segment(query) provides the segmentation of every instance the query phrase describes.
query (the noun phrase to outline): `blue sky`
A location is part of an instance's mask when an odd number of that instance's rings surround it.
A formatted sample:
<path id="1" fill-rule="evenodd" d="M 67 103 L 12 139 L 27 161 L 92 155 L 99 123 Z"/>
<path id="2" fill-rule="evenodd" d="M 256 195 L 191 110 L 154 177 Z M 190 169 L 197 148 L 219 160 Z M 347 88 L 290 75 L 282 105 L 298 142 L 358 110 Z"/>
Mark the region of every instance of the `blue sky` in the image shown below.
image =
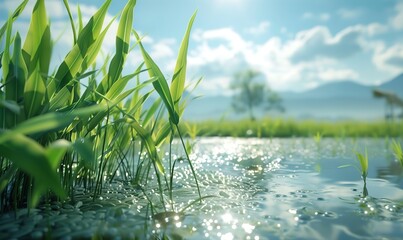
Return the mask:
<path id="1" fill-rule="evenodd" d="M 188 78 L 193 81 L 203 76 L 203 80 L 196 91 L 203 95 L 230 94 L 228 86 L 234 73 L 240 70 L 251 68 L 261 71 L 272 88 L 283 91 L 303 91 L 332 81 L 351 80 L 369 85 L 379 84 L 403 72 L 403 1 L 389 0 L 212 0 L 138 0 L 135 12 L 134 28 L 145 36 L 144 42 L 151 55 L 168 76 L 172 75 L 178 48 L 190 17 L 194 11 L 198 10 L 192 33 L 188 58 Z M 61 36 L 55 49 L 53 59 L 57 64 L 62 60 L 72 42 L 66 14 L 61 0 L 46 0 L 52 24 L 53 37 Z M 75 13 L 76 4 L 80 5 L 86 19 L 94 13 L 102 1 L 81 0 L 75 1 L 71 0 L 70 3 Z M 35 1 L 31 1 L 22 17 L 15 23 L 15 28 L 24 35 L 29 23 L 29 15 Z M 19 1 L 11 0 L 0 0 L 0 22 L 4 22 L 6 16 L 17 6 Z M 112 27 L 103 47 L 103 51 L 113 53 L 115 35 L 117 27 L 117 21 Z M 141 61 L 140 53 L 136 50 L 130 54 L 126 65 L 126 69 L 134 69 Z M 125 1 L 113 0 L 110 9 L 108 19 L 112 19 L 122 9 Z"/>

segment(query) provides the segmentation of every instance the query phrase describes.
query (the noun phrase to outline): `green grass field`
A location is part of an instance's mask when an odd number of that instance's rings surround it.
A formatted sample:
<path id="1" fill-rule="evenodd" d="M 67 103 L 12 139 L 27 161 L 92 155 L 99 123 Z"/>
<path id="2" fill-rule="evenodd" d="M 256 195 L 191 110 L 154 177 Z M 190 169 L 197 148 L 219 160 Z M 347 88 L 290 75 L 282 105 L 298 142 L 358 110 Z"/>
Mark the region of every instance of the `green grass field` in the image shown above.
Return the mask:
<path id="1" fill-rule="evenodd" d="M 305 120 L 301 121 L 286 119 L 263 119 L 256 121 L 245 120 L 231 121 L 227 120 L 223 121 L 208 121 L 188 123 L 189 132 L 197 132 L 197 136 L 221 136 L 244 137 L 261 137 L 265 138 L 276 137 L 312 137 L 316 136 L 325 137 L 396 137 L 403 136 L 403 121 L 388 122 L 384 121 L 365 122 L 359 121 L 338 121 L 338 122 Z"/>

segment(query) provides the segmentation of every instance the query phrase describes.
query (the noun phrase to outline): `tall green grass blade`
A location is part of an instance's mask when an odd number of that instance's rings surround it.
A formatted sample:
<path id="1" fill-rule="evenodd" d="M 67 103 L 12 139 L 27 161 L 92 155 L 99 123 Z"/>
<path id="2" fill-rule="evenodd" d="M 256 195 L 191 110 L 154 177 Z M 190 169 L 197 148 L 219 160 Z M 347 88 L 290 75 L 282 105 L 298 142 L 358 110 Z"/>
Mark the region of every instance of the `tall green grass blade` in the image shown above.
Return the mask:
<path id="1" fill-rule="evenodd" d="M 39 114 L 43 108 L 43 103 L 46 91 L 46 87 L 45 82 L 42 77 L 42 76 L 38 66 L 28 79 L 25 85 L 24 94 L 24 101 L 25 113 L 28 119 Z"/>
<path id="2" fill-rule="evenodd" d="M 9 67 L 11 59 L 10 58 L 10 49 L 12 38 L 11 34 L 12 32 L 12 20 L 13 19 L 9 18 L 5 26 L 6 26 L 6 39 L 5 43 L 4 50 L 1 60 L 2 64 L 2 76 L 3 76 L 2 80 L 5 81 L 7 80 L 9 73 Z M 3 82 L 3 84 L 7 84 L 7 82 Z"/>
<path id="3" fill-rule="evenodd" d="M 46 150 L 35 141 L 21 134 L 13 133 L 13 137 L 7 141 L 0 144 L 0 155 L 10 160 L 20 169 L 34 178 L 38 185 L 46 189 L 48 188 L 52 189 L 55 194 L 62 198 L 66 196 L 65 192 L 61 185 L 60 180 L 56 172 L 52 167 L 46 154 Z"/>
<path id="4" fill-rule="evenodd" d="M 133 11 L 137 0 L 129 0 L 123 10 L 122 15 L 120 20 L 117 34 L 116 39 L 116 50 L 115 54 L 110 63 L 109 68 L 107 82 L 102 82 L 98 91 L 103 94 L 106 93 L 116 80 L 118 80 L 122 72 L 124 62 L 129 50 L 130 39 L 130 35 L 132 27 L 133 19 Z"/>
<path id="5" fill-rule="evenodd" d="M 120 78 L 115 82 L 106 94 L 105 97 L 107 99 L 113 99 L 115 98 L 123 91 L 127 84 L 129 80 L 130 80 L 134 77 L 142 72 L 143 71 L 139 71 Z M 141 84 L 137 85 L 134 89 L 135 90 L 139 90 L 149 84 L 156 80 L 155 78 L 151 78 L 151 79 L 146 81 Z"/>
<path id="6" fill-rule="evenodd" d="M 83 21 L 81 9 L 79 5 L 77 3 L 77 9 L 78 25 L 78 32 L 81 32 L 83 28 Z"/>
<path id="7" fill-rule="evenodd" d="M 156 146 L 160 146 L 167 138 L 170 134 L 172 129 L 171 127 L 171 123 L 167 122 L 168 123 L 164 123 L 157 133 L 156 136 L 155 144 Z"/>
<path id="8" fill-rule="evenodd" d="M 0 109 L 3 108 L 7 110 L 16 115 L 20 114 L 21 109 L 17 102 L 16 102 L 12 100 L 0 100 Z"/>
<path id="9" fill-rule="evenodd" d="M 101 96 L 104 98 L 103 103 L 109 107 L 103 111 L 98 112 L 88 123 L 87 126 L 87 131 L 89 132 L 99 125 L 110 112 L 113 108 L 130 95 L 135 89 L 131 89 L 121 94 L 115 98 L 113 99 L 108 99 L 104 96 Z M 107 101 L 107 105 L 106 103 Z"/>
<path id="10" fill-rule="evenodd" d="M 13 176 L 14 175 L 15 175 L 18 169 L 16 166 L 10 166 L 8 169 L 3 172 L 0 178 L 0 192 L 1 192 L 6 188 Z"/>
<path id="11" fill-rule="evenodd" d="M 64 139 L 59 139 L 48 146 L 45 150 L 45 154 L 48 159 L 52 169 L 56 170 L 59 165 L 62 158 L 66 153 L 68 149 L 72 146 L 71 142 L 68 141 Z"/>
<path id="12" fill-rule="evenodd" d="M 95 61 L 102 46 L 103 41 L 110 27 L 114 21 L 115 20 L 115 16 L 95 40 L 95 42 L 89 47 L 88 52 L 86 58 L 84 58 L 82 63 L 81 68 L 84 70 L 91 66 Z"/>
<path id="13" fill-rule="evenodd" d="M 93 162 L 95 159 L 95 154 L 93 150 L 93 142 L 88 138 L 81 138 L 76 140 L 73 144 L 73 150 L 78 153 L 81 157 L 81 162 L 83 166 L 87 169 L 93 169 Z"/>
<path id="14" fill-rule="evenodd" d="M 3 37 L 5 32 L 6 32 L 8 21 L 9 21 L 13 22 L 20 14 L 25 8 L 25 7 L 29 0 L 24 0 L 15 10 L 7 22 L 1 27 L 0 32 L 0 43 Z"/>
<path id="15" fill-rule="evenodd" d="M 144 142 L 146 148 L 150 158 L 156 166 L 160 173 L 164 174 L 165 170 L 157 151 L 156 146 L 149 133 L 142 127 L 141 127 L 139 123 L 133 120 L 131 123 L 132 128 L 133 127 Z"/>
<path id="16" fill-rule="evenodd" d="M 72 50 L 68 53 L 63 62 L 59 67 L 56 73 L 55 77 L 48 86 L 50 94 L 51 95 L 69 83 L 70 80 L 75 77 L 77 73 L 85 71 L 87 69 L 81 69 L 82 64 L 87 55 L 88 50 L 90 47 L 96 40 L 101 32 L 102 26 L 108 9 L 111 2 L 111 0 L 106 0 L 99 10 L 91 17 L 89 21 L 83 29 L 78 36 L 77 41 Z"/>
<path id="17" fill-rule="evenodd" d="M 366 179 L 368 172 L 368 157 L 367 152 L 365 149 L 365 154 L 363 154 L 356 152 L 356 155 L 358 160 L 360 164 L 362 177 L 363 177 L 364 181 L 366 181 Z"/>
<path id="18" fill-rule="evenodd" d="M 399 142 L 395 140 L 393 140 L 392 143 L 392 149 L 396 158 L 400 163 L 402 166 L 403 168 L 403 151 L 401 146 Z"/>
<path id="19" fill-rule="evenodd" d="M 13 134 L 22 134 L 27 135 L 38 134 L 47 132 L 54 131 L 67 127 L 76 117 L 80 117 L 84 118 L 90 115 L 98 112 L 103 110 L 107 107 L 102 104 L 83 108 L 76 109 L 69 112 L 54 112 L 41 115 L 31 118 L 19 124 L 11 131 L 3 132 L 0 136 L 0 144 L 13 138 Z"/>
<path id="20" fill-rule="evenodd" d="M 21 54 L 21 39 L 19 34 L 17 32 L 14 42 L 14 47 L 13 54 L 11 60 L 7 49 L 6 51 L 6 57 L 9 61 L 7 68 L 8 73 L 5 82 L 5 88 L 4 86 L 5 94 L 5 101 L 8 101 L 8 103 L 14 102 L 18 104 L 22 102 L 23 98 L 26 73 L 25 65 L 24 65 Z M 23 120 L 24 115 L 19 111 L 17 112 L 5 110 L 5 123 L 7 128 L 13 127 L 19 122 Z M 6 37 L 10 37 L 9 32 L 8 32 Z"/>
<path id="21" fill-rule="evenodd" d="M 144 117 L 143 122 L 144 126 L 147 126 L 150 121 L 157 111 L 158 109 L 161 105 L 161 99 L 157 99 L 146 112 Z"/>
<path id="22" fill-rule="evenodd" d="M 44 0 L 37 0 L 33 10 L 30 24 L 23 48 L 23 55 L 29 74 L 35 71 L 38 63 L 41 74 L 47 75 L 48 73 L 50 62 L 52 50 L 52 43 L 50 33 L 50 28 L 46 11 L 45 2 Z"/>
<path id="23" fill-rule="evenodd" d="M 67 88 L 66 86 L 64 87 L 54 95 L 52 97 L 49 101 L 49 111 L 54 111 L 57 109 L 67 106 L 68 103 L 71 98 L 71 93 Z"/>
<path id="24" fill-rule="evenodd" d="M 134 33 L 139 43 L 140 49 L 142 53 L 144 60 L 145 63 L 148 69 L 149 76 L 152 77 L 156 77 L 158 80 L 152 83 L 155 89 L 162 99 L 168 111 L 170 119 L 174 124 L 178 124 L 179 122 L 179 117 L 177 113 L 176 113 L 174 109 L 174 105 L 170 91 L 166 80 L 163 74 L 157 65 L 149 55 L 146 51 L 141 42 L 141 40 L 138 34 L 134 31 Z"/>
<path id="25" fill-rule="evenodd" d="M 48 146 L 45 150 L 45 154 L 54 172 L 57 168 L 59 166 L 62 159 L 66 153 L 69 148 L 71 147 L 71 143 L 63 139 L 61 139 L 54 142 Z M 47 189 L 48 187 L 40 182 L 35 181 L 33 190 L 31 203 L 31 207 L 35 206 L 39 202 L 40 198 Z"/>
<path id="26" fill-rule="evenodd" d="M 73 34 L 73 43 L 76 44 L 77 39 L 77 35 L 75 25 L 71 12 L 70 7 L 68 1 L 69 0 L 63 0 L 64 6 L 65 4 L 65 10 L 66 8 L 69 18 L 71 27 Z"/>
<path id="27" fill-rule="evenodd" d="M 19 33 L 17 33 L 15 38 L 14 45 L 13 55 L 12 59 L 13 73 L 13 77 L 15 78 L 14 83 L 11 84 L 15 86 L 14 92 L 15 90 L 15 96 L 11 99 L 15 99 L 17 101 L 21 101 L 22 98 L 24 93 L 24 89 L 27 73 L 26 65 L 24 63 L 22 55 L 21 44 L 21 39 Z"/>
<path id="28" fill-rule="evenodd" d="M 170 90 L 175 107 L 176 112 L 180 117 L 179 102 L 183 94 L 185 83 L 186 78 L 187 56 L 188 48 L 191 29 L 196 16 L 196 11 L 192 16 L 190 20 L 184 37 L 182 41 L 175 68 Z"/>

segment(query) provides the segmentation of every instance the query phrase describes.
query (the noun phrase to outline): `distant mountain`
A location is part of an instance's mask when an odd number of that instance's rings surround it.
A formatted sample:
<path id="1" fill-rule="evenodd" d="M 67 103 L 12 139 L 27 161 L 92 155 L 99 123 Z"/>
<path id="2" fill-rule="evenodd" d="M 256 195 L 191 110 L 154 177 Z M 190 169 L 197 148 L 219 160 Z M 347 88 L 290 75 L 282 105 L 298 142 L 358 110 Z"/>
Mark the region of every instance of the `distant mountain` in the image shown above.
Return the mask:
<path id="1" fill-rule="evenodd" d="M 284 114 L 260 112 L 255 113 L 259 118 L 266 115 L 273 116 L 279 116 L 287 118 L 302 119 L 324 119 L 329 120 L 352 119 L 363 120 L 380 119 L 384 118 L 385 104 L 382 99 L 375 99 L 372 94 L 373 89 L 380 89 L 386 91 L 391 91 L 403 97 L 403 73 L 396 77 L 378 86 L 367 86 L 347 80 L 346 81 L 334 82 L 322 85 L 314 89 L 298 93 L 292 92 L 278 92 L 283 100 L 283 104 L 286 110 Z M 214 96 L 210 97 L 206 96 L 199 99 L 194 100 L 185 111 L 185 118 L 189 120 L 195 120 L 218 119 L 222 118 L 231 119 L 246 117 L 246 115 L 240 115 L 233 112 L 231 106 L 231 97 L 227 96 Z"/>
<path id="2" fill-rule="evenodd" d="M 375 88 L 377 89 L 389 91 L 395 92 L 397 95 L 402 96 L 403 96 L 403 73 L 399 75 L 391 80 L 376 87 Z"/>
<path id="3" fill-rule="evenodd" d="M 294 93 L 286 92 L 279 94 L 284 98 L 303 98 L 316 99 L 331 98 L 350 97 L 354 98 L 371 97 L 371 90 L 366 86 L 347 80 L 344 81 L 327 83 L 316 88 L 302 92 L 298 93 Z"/>

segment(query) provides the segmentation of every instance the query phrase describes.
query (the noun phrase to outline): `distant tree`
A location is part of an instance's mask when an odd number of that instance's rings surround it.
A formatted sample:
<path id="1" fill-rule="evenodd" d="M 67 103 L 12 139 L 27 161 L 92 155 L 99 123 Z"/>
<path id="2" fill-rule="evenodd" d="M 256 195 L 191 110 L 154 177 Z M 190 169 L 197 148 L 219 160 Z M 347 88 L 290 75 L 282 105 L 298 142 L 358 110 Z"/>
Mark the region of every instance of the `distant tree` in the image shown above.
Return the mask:
<path id="1" fill-rule="evenodd" d="M 284 108 L 282 105 L 282 99 L 277 93 L 270 89 L 267 83 L 260 72 L 248 69 L 250 70 L 241 71 L 236 73 L 229 87 L 235 92 L 232 101 L 232 105 L 235 110 L 239 112 L 248 112 L 250 120 L 255 120 L 254 110 L 259 107 L 267 111 L 272 110 L 277 110 L 283 112 Z"/>

